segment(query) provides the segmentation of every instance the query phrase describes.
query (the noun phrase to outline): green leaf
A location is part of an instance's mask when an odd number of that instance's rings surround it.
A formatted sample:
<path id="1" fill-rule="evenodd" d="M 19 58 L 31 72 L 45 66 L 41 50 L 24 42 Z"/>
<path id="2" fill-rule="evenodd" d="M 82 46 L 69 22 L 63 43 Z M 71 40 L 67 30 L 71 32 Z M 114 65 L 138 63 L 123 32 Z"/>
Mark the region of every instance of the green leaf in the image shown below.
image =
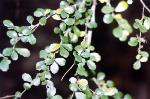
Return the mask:
<path id="1" fill-rule="evenodd" d="M 93 61 L 89 60 L 88 59 L 87 64 L 88 68 L 91 70 L 95 70 L 96 69 L 96 65 Z"/>
<path id="2" fill-rule="evenodd" d="M 102 12 L 106 14 L 110 13 L 114 11 L 114 8 L 108 5 L 104 6 L 101 10 Z"/>
<path id="3" fill-rule="evenodd" d="M 66 64 L 66 60 L 63 58 L 56 58 L 55 60 L 58 65 L 63 66 Z"/>
<path id="4" fill-rule="evenodd" d="M 29 43 L 32 45 L 36 44 L 36 39 L 34 35 L 32 34 L 30 34 L 27 38 Z"/>
<path id="5" fill-rule="evenodd" d="M 90 60 L 92 61 L 99 62 L 101 60 L 101 56 L 97 53 L 93 53 L 95 52 L 91 53 L 90 54 Z"/>
<path id="6" fill-rule="evenodd" d="M 144 26 L 147 28 L 145 29 L 150 29 L 150 18 L 148 17 L 146 17 L 144 21 Z"/>
<path id="7" fill-rule="evenodd" d="M 128 40 L 128 45 L 133 46 L 137 46 L 138 44 L 138 39 L 135 37 L 131 37 L 129 41 Z"/>
<path id="8" fill-rule="evenodd" d="M 38 77 L 34 79 L 33 78 L 32 84 L 35 86 L 39 86 L 40 84 L 40 78 Z"/>
<path id="9" fill-rule="evenodd" d="M 80 29 L 76 26 L 73 27 L 73 31 L 79 38 L 80 34 Z"/>
<path id="10" fill-rule="evenodd" d="M 106 83 L 108 87 L 114 87 L 114 82 L 110 80 L 106 80 L 108 81 Z"/>
<path id="11" fill-rule="evenodd" d="M 50 65 L 53 64 L 54 60 L 55 59 L 46 58 L 44 61 L 46 65 Z"/>
<path id="12" fill-rule="evenodd" d="M 61 17 L 58 15 L 56 14 L 51 17 L 55 20 L 61 20 Z"/>
<path id="13" fill-rule="evenodd" d="M 45 15 L 51 14 L 52 12 L 52 10 L 50 9 L 45 9 Z"/>
<path id="14" fill-rule="evenodd" d="M 77 80 L 75 77 L 71 77 L 69 80 L 69 82 L 74 84 L 78 81 Z"/>
<path id="15" fill-rule="evenodd" d="M 76 34 L 70 33 L 69 32 L 70 39 L 72 43 L 76 43 L 78 40 L 78 36 Z"/>
<path id="16" fill-rule="evenodd" d="M 99 81 L 104 79 L 105 78 L 105 74 L 103 72 L 99 72 L 97 75 L 97 80 L 99 80 Z"/>
<path id="17" fill-rule="evenodd" d="M 70 90 L 75 92 L 76 91 L 78 90 L 78 85 L 75 83 L 71 83 L 69 86 L 69 88 Z"/>
<path id="18" fill-rule="evenodd" d="M 147 28 L 143 25 L 142 26 L 142 21 L 138 19 L 135 19 L 135 21 L 133 25 L 133 26 L 135 29 L 139 29 L 140 31 L 140 32 L 144 33 L 147 32 Z"/>
<path id="19" fill-rule="evenodd" d="M 68 2 L 64 1 L 61 1 L 60 4 L 60 8 L 64 8 L 69 5 Z"/>
<path id="20" fill-rule="evenodd" d="M 136 61 L 133 65 L 133 67 L 135 70 L 139 70 L 141 67 L 141 62 L 140 61 Z"/>
<path id="21" fill-rule="evenodd" d="M 121 92 L 119 92 L 115 94 L 114 97 L 116 99 L 121 99 L 123 97 L 123 93 Z"/>
<path id="22" fill-rule="evenodd" d="M 62 45 L 66 50 L 71 51 L 73 50 L 73 48 L 72 44 L 62 44 Z"/>
<path id="23" fill-rule="evenodd" d="M 18 36 L 16 32 L 16 31 L 9 30 L 11 31 L 7 31 L 7 36 L 10 38 L 17 38 Z"/>
<path id="24" fill-rule="evenodd" d="M 47 52 L 53 52 L 57 51 L 60 47 L 60 44 L 58 43 L 54 43 L 52 44 L 47 48 Z"/>
<path id="25" fill-rule="evenodd" d="M 47 67 L 44 62 L 45 61 L 40 61 L 36 63 L 36 70 L 40 71 L 41 70 L 46 70 L 47 68 Z"/>
<path id="26" fill-rule="evenodd" d="M 82 57 L 79 55 L 74 51 L 73 54 L 75 58 L 76 61 L 78 62 L 82 62 Z"/>
<path id="27" fill-rule="evenodd" d="M 63 98 L 59 95 L 56 95 L 51 98 L 52 99 L 61 99 Z"/>
<path id="28" fill-rule="evenodd" d="M 75 19 L 73 18 L 68 18 L 63 21 L 69 26 L 73 25 L 75 23 Z"/>
<path id="29" fill-rule="evenodd" d="M 97 26 L 97 23 L 95 22 L 89 22 L 91 23 L 87 23 L 86 26 L 91 29 L 94 28 L 98 27 Z"/>
<path id="30" fill-rule="evenodd" d="M 127 94 L 126 94 L 123 99 L 132 99 L 131 95 Z"/>
<path id="31" fill-rule="evenodd" d="M 61 32 L 59 28 L 57 27 L 54 28 L 54 33 L 57 34 Z"/>
<path id="32" fill-rule="evenodd" d="M 86 69 L 83 67 L 84 66 L 79 64 L 77 68 L 77 69 L 76 73 L 80 75 L 80 76 L 84 76 L 87 77 L 88 75 L 88 71 L 87 73 Z"/>
<path id="33" fill-rule="evenodd" d="M 75 47 L 75 49 L 80 55 L 83 50 L 83 47 L 80 45 L 79 45 Z"/>
<path id="34" fill-rule="evenodd" d="M 5 72 L 9 70 L 9 64 L 12 62 L 6 58 L 3 58 L 0 62 L 0 71 L 1 69 L 4 73 Z"/>
<path id="35" fill-rule="evenodd" d="M 127 0 L 127 3 L 131 5 L 132 3 L 133 5 L 133 0 Z"/>
<path id="36" fill-rule="evenodd" d="M 62 24 L 61 22 L 59 26 L 62 31 L 65 31 L 66 29 L 66 25 L 63 21 Z"/>
<path id="37" fill-rule="evenodd" d="M 86 11 L 86 7 L 79 7 L 78 11 L 80 12 L 78 13 L 84 13 Z"/>
<path id="38" fill-rule="evenodd" d="M 60 55 L 66 58 L 69 56 L 69 53 L 65 48 L 61 47 L 60 50 Z"/>
<path id="39" fill-rule="evenodd" d="M 16 48 L 17 53 L 25 57 L 29 57 L 30 55 L 30 51 L 28 49 L 24 48 Z"/>
<path id="40" fill-rule="evenodd" d="M 74 0 L 67 0 L 67 2 L 72 3 L 74 3 Z"/>
<path id="41" fill-rule="evenodd" d="M 29 90 L 31 88 L 31 84 L 27 83 L 24 83 L 23 86 L 25 90 Z"/>
<path id="42" fill-rule="evenodd" d="M 30 75 L 26 73 L 25 72 L 22 76 L 22 78 L 23 80 L 28 82 L 32 82 L 32 79 Z"/>
<path id="43" fill-rule="evenodd" d="M 107 24 L 109 24 L 113 22 L 113 16 L 110 14 L 105 14 L 103 18 L 103 22 Z"/>
<path id="44" fill-rule="evenodd" d="M 89 58 L 90 57 L 90 53 L 88 52 L 82 52 L 81 55 L 83 58 Z"/>
<path id="45" fill-rule="evenodd" d="M 61 17 L 64 18 L 68 18 L 69 16 L 65 11 L 61 11 Z"/>
<path id="46" fill-rule="evenodd" d="M 30 16 L 27 16 L 26 20 L 31 24 L 32 24 L 34 20 L 33 16 L 29 15 Z"/>
<path id="47" fill-rule="evenodd" d="M 3 22 L 4 26 L 8 27 L 9 28 L 10 28 L 14 27 L 14 24 L 9 20 L 4 20 Z"/>
<path id="48" fill-rule="evenodd" d="M 43 26 L 46 25 L 47 20 L 46 17 L 42 17 L 39 21 L 39 24 Z"/>
<path id="49" fill-rule="evenodd" d="M 125 30 L 129 32 L 129 33 L 133 33 L 131 32 L 133 31 L 131 26 L 127 20 L 122 18 L 121 19 L 117 19 L 117 23 L 118 21 L 119 27 L 120 27 Z"/>
<path id="50" fill-rule="evenodd" d="M 32 33 L 31 29 L 27 27 L 22 27 L 22 31 L 21 31 L 23 35 L 28 35 Z"/>
<path id="51" fill-rule="evenodd" d="M 40 58 L 44 58 L 45 60 L 47 58 L 48 54 L 45 50 L 41 50 L 39 54 Z"/>
<path id="52" fill-rule="evenodd" d="M 128 5 L 126 1 L 120 1 L 115 9 L 116 12 L 122 12 L 128 9 Z"/>
<path id="53" fill-rule="evenodd" d="M 64 8 L 64 11 L 69 14 L 73 14 L 75 10 L 73 6 L 68 6 Z"/>
<path id="54" fill-rule="evenodd" d="M 5 48 L 2 53 L 4 56 L 11 56 L 12 52 L 13 52 L 13 48 Z"/>
<path id="55" fill-rule="evenodd" d="M 140 51 L 142 52 L 138 53 L 144 57 L 149 57 L 149 53 L 145 51 Z"/>
<path id="56" fill-rule="evenodd" d="M 82 18 L 82 14 L 77 10 L 77 12 L 76 10 L 74 15 L 76 19 L 78 19 Z"/>
<path id="57" fill-rule="evenodd" d="M 99 99 L 99 96 L 98 95 L 94 95 L 93 94 L 92 99 Z"/>
<path id="58" fill-rule="evenodd" d="M 34 16 L 39 17 L 46 15 L 45 14 L 45 10 L 41 8 L 39 8 L 34 12 Z"/>
<path id="59" fill-rule="evenodd" d="M 15 94 L 15 98 L 18 98 L 16 99 L 21 98 L 22 94 L 21 92 L 17 91 Z"/>
<path id="60" fill-rule="evenodd" d="M 51 72 L 54 74 L 55 74 L 59 71 L 59 67 L 57 63 L 55 61 L 50 67 Z"/>
<path id="61" fill-rule="evenodd" d="M 118 28 L 114 28 L 113 31 L 113 35 L 117 38 L 121 38 L 123 34 L 123 29 L 120 27 L 116 27 Z"/>
<path id="62" fill-rule="evenodd" d="M 103 95 L 103 96 L 100 97 L 100 99 L 109 99 L 108 96 Z"/>
<path id="63" fill-rule="evenodd" d="M 48 88 L 47 89 L 47 96 L 50 98 L 56 94 L 56 88 L 54 87 L 50 87 Z"/>
<path id="64" fill-rule="evenodd" d="M 13 60 L 18 60 L 18 55 L 14 49 L 11 54 L 12 61 Z"/>
<path id="65" fill-rule="evenodd" d="M 101 96 L 102 94 L 102 90 L 98 88 L 95 90 L 95 94 Z"/>
<path id="66" fill-rule="evenodd" d="M 10 42 L 13 46 L 14 45 L 18 42 L 18 39 L 16 38 L 14 38 L 10 40 Z"/>
<path id="67" fill-rule="evenodd" d="M 80 92 L 75 92 L 75 95 L 76 99 L 86 99 L 86 95 L 84 93 Z"/>

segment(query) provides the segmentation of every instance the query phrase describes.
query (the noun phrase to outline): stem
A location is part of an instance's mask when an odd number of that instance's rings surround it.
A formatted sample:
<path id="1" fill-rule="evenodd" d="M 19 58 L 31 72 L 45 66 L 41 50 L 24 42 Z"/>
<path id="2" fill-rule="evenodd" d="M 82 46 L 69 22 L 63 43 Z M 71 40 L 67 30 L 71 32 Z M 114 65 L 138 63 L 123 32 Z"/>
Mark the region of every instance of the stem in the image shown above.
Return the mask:
<path id="1" fill-rule="evenodd" d="M 15 95 L 6 95 L 8 96 L 0 97 L 0 99 L 6 99 L 15 97 Z"/>
<path id="2" fill-rule="evenodd" d="M 75 60 L 74 63 L 72 65 L 65 73 L 62 77 L 61 80 L 62 81 L 69 71 L 74 67 L 75 63 Z"/>
<path id="3" fill-rule="evenodd" d="M 141 41 L 142 35 L 141 31 L 138 37 L 139 47 L 138 48 L 138 52 L 140 52 L 143 47 L 141 43 L 143 43 Z M 145 14 L 145 9 L 143 5 L 142 12 L 142 16 L 141 20 L 143 23 L 143 21 Z"/>
<path id="4" fill-rule="evenodd" d="M 96 7 L 97 3 L 96 0 L 93 0 L 93 4 L 91 8 L 91 9 L 93 13 L 91 18 L 91 22 L 90 20 L 91 24 L 93 22 L 95 22 L 95 15 Z M 86 36 L 86 40 L 89 45 L 91 44 L 92 35 L 93 31 L 91 30 L 89 30 Z"/>
<path id="5" fill-rule="evenodd" d="M 141 3 L 146 10 L 150 13 L 150 10 L 147 5 L 142 1 L 144 0 L 140 0 Z"/>

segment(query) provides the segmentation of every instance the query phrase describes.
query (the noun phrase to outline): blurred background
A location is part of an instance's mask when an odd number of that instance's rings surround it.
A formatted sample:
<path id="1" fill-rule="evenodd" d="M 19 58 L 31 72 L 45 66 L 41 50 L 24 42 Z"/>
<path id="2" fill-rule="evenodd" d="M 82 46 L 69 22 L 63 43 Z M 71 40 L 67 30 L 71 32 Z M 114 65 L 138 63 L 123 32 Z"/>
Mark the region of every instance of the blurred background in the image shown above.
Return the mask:
<path id="1" fill-rule="evenodd" d="M 138 71 L 133 71 L 132 65 L 135 60 L 136 48 L 132 48 L 127 45 L 127 42 L 121 42 L 117 39 L 113 37 L 112 33 L 112 29 L 117 26 L 115 24 L 107 25 L 102 22 L 103 15 L 100 11 L 102 6 L 98 5 L 96 12 L 96 19 L 98 23 L 98 28 L 94 30 L 92 41 L 92 43 L 95 47 L 97 52 L 101 54 L 102 58 L 101 62 L 97 64 L 98 71 L 102 71 L 106 73 L 107 77 L 105 78 L 108 80 L 113 80 L 116 84 L 119 90 L 123 91 L 125 93 L 130 93 L 133 97 L 133 99 L 150 99 L 150 61 L 142 64 L 142 68 Z M 43 49 L 47 46 L 54 42 L 59 42 L 59 37 L 53 34 L 53 28 L 60 23 L 50 19 L 45 27 L 39 27 L 34 33 L 37 39 L 37 44 L 33 46 L 26 44 L 19 43 L 17 46 L 20 47 L 26 47 L 30 49 L 31 53 L 31 57 L 27 58 L 20 58 L 17 62 L 13 62 L 10 66 L 10 70 L 6 73 L 0 71 L 0 97 L 11 94 L 14 94 L 18 90 L 23 90 L 22 86 L 23 82 L 20 76 L 24 73 L 30 73 L 34 78 L 36 74 L 35 66 L 36 62 L 40 60 L 38 56 L 39 51 Z M 32 15 L 36 8 L 50 8 L 55 9 L 59 7 L 59 2 L 62 0 L 0 0 L 0 52 L 2 52 L 3 48 L 12 46 L 9 43 L 9 39 L 6 35 L 7 29 L 3 26 L 2 21 L 5 19 L 9 19 L 13 21 L 17 25 L 29 25 L 26 21 L 26 15 Z M 57 92 L 63 96 L 64 98 L 69 95 L 70 91 L 67 88 L 68 81 L 69 75 L 72 75 L 75 71 L 76 67 L 71 71 L 60 85 L 60 79 L 66 70 L 71 66 L 71 61 L 65 68 L 61 68 L 60 73 L 52 78 L 57 88 Z M 133 23 L 135 18 L 141 18 L 142 7 L 139 0 L 134 0 L 133 5 L 129 7 L 129 10 L 123 13 L 124 17 L 128 19 L 131 25 Z M 46 96 L 45 91 L 46 91 L 44 87 L 40 86 L 41 87 L 34 87 L 28 91 L 24 94 L 22 99 L 45 99 Z M 148 33 L 143 35 L 147 40 L 147 44 L 144 45 L 144 50 L 150 51 L 150 36 Z M 145 3 L 150 7 L 150 0 L 144 0 Z M 134 35 L 139 32 L 135 30 L 133 34 Z M 115 4 L 118 0 L 112 0 Z M 146 15 L 150 15 L 150 14 L 146 13 Z"/>

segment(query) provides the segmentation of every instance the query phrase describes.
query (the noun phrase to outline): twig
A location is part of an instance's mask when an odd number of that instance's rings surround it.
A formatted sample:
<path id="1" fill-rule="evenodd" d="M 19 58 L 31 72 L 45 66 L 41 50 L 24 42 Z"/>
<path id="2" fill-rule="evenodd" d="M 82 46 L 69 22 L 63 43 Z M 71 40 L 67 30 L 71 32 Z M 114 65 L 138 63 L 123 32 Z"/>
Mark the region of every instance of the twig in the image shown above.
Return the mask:
<path id="1" fill-rule="evenodd" d="M 62 77 L 61 80 L 62 81 L 69 71 L 74 67 L 75 63 L 75 60 L 74 63 L 72 65 L 65 73 Z"/>
<path id="2" fill-rule="evenodd" d="M 144 0 L 140 0 L 141 3 L 146 10 L 150 13 L 150 10 L 147 5 L 142 1 Z"/>
<path id="3" fill-rule="evenodd" d="M 142 34 L 141 31 L 138 37 L 137 35 L 139 44 L 138 51 L 139 53 L 143 47 L 141 43 Z M 141 20 L 143 23 L 143 20 L 145 16 L 145 9 L 143 5 L 142 12 L 142 16 Z"/>
<path id="4" fill-rule="evenodd" d="M 91 8 L 91 9 L 93 13 L 91 19 L 90 23 L 91 22 L 95 22 L 95 15 L 96 7 L 97 3 L 96 0 L 93 0 L 93 4 Z M 89 30 L 86 36 L 86 40 L 89 45 L 91 44 L 92 35 L 93 31 L 91 30 Z"/>
<path id="5" fill-rule="evenodd" d="M 15 97 L 15 95 L 6 95 L 8 96 L 0 97 L 0 99 L 6 99 Z"/>

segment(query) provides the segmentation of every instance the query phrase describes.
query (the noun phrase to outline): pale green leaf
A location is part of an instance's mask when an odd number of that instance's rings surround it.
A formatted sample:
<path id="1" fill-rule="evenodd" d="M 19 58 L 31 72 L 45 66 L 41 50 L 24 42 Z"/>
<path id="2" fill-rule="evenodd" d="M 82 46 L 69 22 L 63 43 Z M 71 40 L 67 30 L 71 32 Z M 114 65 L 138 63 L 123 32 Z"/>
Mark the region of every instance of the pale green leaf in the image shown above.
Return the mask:
<path id="1" fill-rule="evenodd" d="M 30 75 L 26 73 L 25 72 L 22 76 L 22 78 L 23 80 L 28 82 L 32 82 L 32 79 Z"/>
<path id="2" fill-rule="evenodd" d="M 91 70 L 95 70 L 96 69 L 96 65 L 93 61 L 89 60 L 88 59 L 87 64 L 88 68 Z"/>
<path id="3" fill-rule="evenodd" d="M 86 95 L 84 93 L 80 92 L 75 92 L 75 95 L 76 99 L 86 99 Z"/>
<path id="4" fill-rule="evenodd" d="M 54 74 L 55 74 L 59 71 L 59 67 L 57 63 L 55 61 L 50 67 L 50 71 Z"/>
<path id="5" fill-rule="evenodd" d="M 29 57 L 30 55 L 30 51 L 28 49 L 24 48 L 16 48 L 17 53 L 25 57 Z"/>
<path id="6" fill-rule="evenodd" d="M 58 65 L 63 66 L 66 64 L 66 60 L 63 58 L 56 58 L 55 60 Z"/>
<path id="7" fill-rule="evenodd" d="M 4 73 L 5 72 L 9 70 L 9 64 L 12 62 L 6 58 L 3 58 L 0 62 L 0 71 L 1 69 Z"/>

